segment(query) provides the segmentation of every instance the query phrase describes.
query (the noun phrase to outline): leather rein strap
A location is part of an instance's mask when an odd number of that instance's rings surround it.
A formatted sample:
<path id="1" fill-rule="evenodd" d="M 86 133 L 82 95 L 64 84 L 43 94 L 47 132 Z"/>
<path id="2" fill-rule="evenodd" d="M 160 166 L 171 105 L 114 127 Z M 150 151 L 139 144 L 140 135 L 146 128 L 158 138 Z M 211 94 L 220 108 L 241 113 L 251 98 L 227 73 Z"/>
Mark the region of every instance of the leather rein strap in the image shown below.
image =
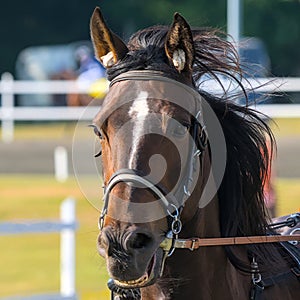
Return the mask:
<path id="1" fill-rule="evenodd" d="M 280 235 L 258 236 L 235 237 L 213 238 L 199 238 L 179 239 L 165 238 L 160 245 L 160 247 L 167 251 L 171 250 L 172 248 L 179 249 L 188 249 L 192 251 L 201 248 L 199 247 L 212 246 L 222 246 L 243 245 L 250 244 L 267 243 L 271 243 L 289 241 L 300 241 L 300 235 L 298 234 L 296 235 Z"/>

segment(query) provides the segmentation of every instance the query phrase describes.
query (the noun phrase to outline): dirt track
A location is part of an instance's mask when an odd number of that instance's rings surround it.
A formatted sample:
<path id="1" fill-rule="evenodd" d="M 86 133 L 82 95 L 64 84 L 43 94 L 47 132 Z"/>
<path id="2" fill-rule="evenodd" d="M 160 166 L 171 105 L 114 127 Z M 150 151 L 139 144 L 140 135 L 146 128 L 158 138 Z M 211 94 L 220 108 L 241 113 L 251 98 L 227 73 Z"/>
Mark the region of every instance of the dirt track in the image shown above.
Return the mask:
<path id="1" fill-rule="evenodd" d="M 71 137 L 66 139 L 54 140 L 44 140 L 40 141 L 36 140 L 19 140 L 9 144 L 4 144 L 0 142 L 0 174 L 27 173 L 36 173 L 49 174 L 54 173 L 54 150 L 56 146 L 65 146 L 69 155 L 69 169 L 71 174 L 73 172 L 72 157 L 72 141 Z M 278 146 L 278 155 L 276 164 L 277 176 L 283 178 L 300 178 L 300 137 L 295 138 L 288 137 L 284 137 L 277 140 Z M 76 160 L 76 167 L 79 168 L 82 173 L 94 173 L 94 169 L 90 162 L 93 155 L 94 149 L 89 145 L 90 141 L 84 139 L 77 143 L 76 149 L 77 157 L 81 158 Z"/>

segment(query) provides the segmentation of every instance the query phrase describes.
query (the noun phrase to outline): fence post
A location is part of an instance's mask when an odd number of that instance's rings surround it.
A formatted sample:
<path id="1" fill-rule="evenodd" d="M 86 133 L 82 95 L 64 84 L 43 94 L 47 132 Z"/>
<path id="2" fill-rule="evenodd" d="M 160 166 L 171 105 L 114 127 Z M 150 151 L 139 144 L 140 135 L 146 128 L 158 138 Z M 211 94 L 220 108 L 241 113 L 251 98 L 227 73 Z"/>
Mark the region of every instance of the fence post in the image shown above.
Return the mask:
<path id="1" fill-rule="evenodd" d="M 239 50 L 239 42 L 241 34 L 241 29 L 242 9 L 242 0 L 227 0 L 227 32 L 232 38 L 234 42 L 234 44 L 237 50 Z"/>
<path id="2" fill-rule="evenodd" d="M 2 93 L 2 109 L 3 107 L 5 113 L 4 114 L 2 121 L 2 141 L 6 143 L 9 143 L 13 141 L 14 137 L 14 122 L 12 114 L 13 114 L 14 104 L 14 98 L 13 87 L 14 79 L 11 73 L 6 72 L 4 73 L 3 73 L 1 77 Z"/>
<path id="3" fill-rule="evenodd" d="M 66 228 L 61 231 L 61 272 L 60 292 L 63 297 L 76 297 L 75 284 L 75 231 L 71 226 L 70 228 Z M 61 222 L 65 224 L 74 224 L 76 220 L 75 211 L 75 200 L 71 198 L 67 198 L 61 205 L 61 209 L 60 213 L 61 217 Z"/>
<path id="4" fill-rule="evenodd" d="M 68 157 L 67 150 L 65 147 L 61 146 L 57 146 L 54 151 L 54 167 L 55 177 L 57 181 L 61 182 L 65 182 L 68 178 Z"/>

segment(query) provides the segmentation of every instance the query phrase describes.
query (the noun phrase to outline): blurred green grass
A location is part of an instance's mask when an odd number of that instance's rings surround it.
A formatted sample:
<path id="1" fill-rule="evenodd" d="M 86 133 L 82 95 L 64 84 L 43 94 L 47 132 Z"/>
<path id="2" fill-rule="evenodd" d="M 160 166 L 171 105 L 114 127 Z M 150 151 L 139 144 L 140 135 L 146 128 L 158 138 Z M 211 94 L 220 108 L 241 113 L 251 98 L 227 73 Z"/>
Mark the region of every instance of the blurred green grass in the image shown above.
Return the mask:
<path id="1" fill-rule="evenodd" d="M 96 240 L 98 232 L 97 223 L 99 213 L 83 196 L 74 177 L 63 183 L 56 182 L 52 176 L 41 175 L 11 176 L 0 175 L 0 220 L 49 219 L 59 219 L 59 206 L 66 197 L 71 196 L 76 199 L 76 206 L 77 216 L 80 226 L 76 234 L 76 286 L 80 299 L 103 299 L 108 298 L 108 293 L 106 288 L 107 276 L 104 262 L 96 252 Z M 59 291 L 59 233 L 49 234 L 36 234 L 5 236 L 0 237 L 0 297 L 12 294 L 23 295 L 34 293 L 55 292 Z M 86 182 L 91 188 L 98 189 L 99 183 L 94 179 L 86 177 Z"/>

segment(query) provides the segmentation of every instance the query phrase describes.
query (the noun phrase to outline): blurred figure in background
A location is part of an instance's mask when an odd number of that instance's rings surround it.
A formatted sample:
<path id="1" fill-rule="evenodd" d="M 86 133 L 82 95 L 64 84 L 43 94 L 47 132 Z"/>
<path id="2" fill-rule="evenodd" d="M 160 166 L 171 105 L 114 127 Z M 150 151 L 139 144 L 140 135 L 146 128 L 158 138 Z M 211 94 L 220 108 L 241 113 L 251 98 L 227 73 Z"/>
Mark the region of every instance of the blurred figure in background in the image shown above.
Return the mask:
<path id="1" fill-rule="evenodd" d="M 82 89 L 85 89 L 89 91 L 89 94 L 72 94 L 68 95 L 67 102 L 68 106 L 84 106 L 89 104 L 95 95 L 92 93 L 90 93 L 90 90 L 96 82 L 103 80 L 106 83 L 106 77 L 105 70 L 101 64 L 95 59 L 92 52 L 90 48 L 84 45 L 78 48 L 75 52 L 75 57 L 77 64 L 78 68 L 75 73 L 78 86 Z M 103 93 L 102 99 L 106 93 Z M 106 91 L 106 88 L 103 89 Z"/>

